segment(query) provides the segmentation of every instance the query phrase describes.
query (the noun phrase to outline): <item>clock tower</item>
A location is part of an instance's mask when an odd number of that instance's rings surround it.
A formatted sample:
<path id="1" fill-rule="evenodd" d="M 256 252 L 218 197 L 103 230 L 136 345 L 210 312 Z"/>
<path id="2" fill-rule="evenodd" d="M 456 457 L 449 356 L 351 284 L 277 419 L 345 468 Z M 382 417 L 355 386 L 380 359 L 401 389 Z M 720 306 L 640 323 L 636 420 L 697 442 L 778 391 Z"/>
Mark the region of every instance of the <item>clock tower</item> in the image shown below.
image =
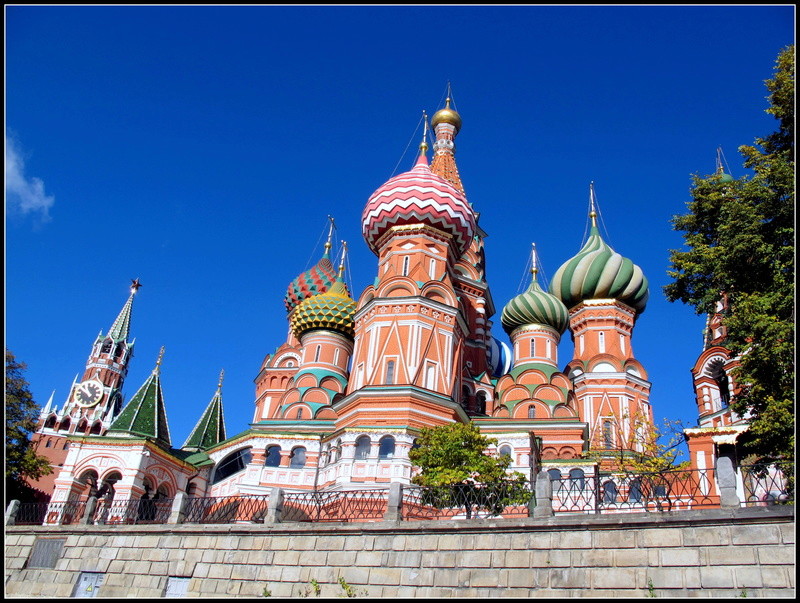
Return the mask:
<path id="1" fill-rule="evenodd" d="M 106 335 L 100 332 L 94 342 L 82 378 L 73 382 L 68 396 L 60 410 L 52 405 L 52 398 L 41 411 L 37 430 L 31 439 L 38 454 L 48 457 L 55 472 L 29 485 L 44 492 L 52 492 L 52 482 L 66 457 L 68 446 L 67 436 L 103 435 L 119 413 L 123 406 L 122 388 L 133 353 L 134 341 L 129 341 L 130 324 L 134 297 L 141 286 L 138 278 L 131 282 L 129 297 Z"/>

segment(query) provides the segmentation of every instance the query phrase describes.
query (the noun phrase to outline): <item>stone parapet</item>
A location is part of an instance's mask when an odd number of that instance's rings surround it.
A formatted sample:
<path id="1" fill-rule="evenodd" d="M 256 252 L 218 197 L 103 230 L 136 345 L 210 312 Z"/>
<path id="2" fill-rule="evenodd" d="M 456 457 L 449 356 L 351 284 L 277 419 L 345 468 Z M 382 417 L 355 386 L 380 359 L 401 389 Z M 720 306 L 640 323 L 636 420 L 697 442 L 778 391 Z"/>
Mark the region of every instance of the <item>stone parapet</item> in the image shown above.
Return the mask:
<path id="1" fill-rule="evenodd" d="M 12 597 L 70 597 L 82 572 L 104 573 L 99 597 L 162 597 L 173 580 L 182 578 L 188 596 L 239 597 L 263 596 L 266 590 L 273 597 L 299 597 L 310 593 L 312 579 L 320 585 L 323 598 L 345 594 L 340 578 L 361 597 L 549 597 L 582 596 L 605 597 L 762 596 L 795 597 L 794 523 L 793 507 L 722 509 L 657 514 L 581 515 L 507 519 L 316 524 L 303 523 L 122 525 L 6 526 L 5 593 Z M 53 567 L 32 567 L 30 558 L 36 542 L 44 539 L 63 540 L 59 554 L 50 560 Z"/>

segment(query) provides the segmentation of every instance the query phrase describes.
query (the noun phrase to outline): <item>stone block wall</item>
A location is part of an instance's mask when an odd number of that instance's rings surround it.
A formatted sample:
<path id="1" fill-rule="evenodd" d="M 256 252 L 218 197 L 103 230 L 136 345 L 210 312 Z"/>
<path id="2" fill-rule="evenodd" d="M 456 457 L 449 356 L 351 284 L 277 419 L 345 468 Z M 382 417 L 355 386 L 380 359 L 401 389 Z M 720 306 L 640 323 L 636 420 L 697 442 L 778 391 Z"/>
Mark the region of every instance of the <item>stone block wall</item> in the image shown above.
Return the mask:
<path id="1" fill-rule="evenodd" d="M 268 591 L 270 597 L 315 596 L 311 580 L 318 582 L 322 598 L 345 595 L 339 577 L 361 597 L 505 597 L 624 596 L 795 597 L 794 523 L 793 508 L 710 510 L 660 514 L 633 514 L 494 520 L 357 523 L 343 524 L 276 524 L 101 526 L 10 526 L 6 528 L 5 595 L 16 597 L 71 597 L 81 572 L 104 573 L 99 597 L 163 597 L 169 577 L 187 578 L 187 597 L 261 597 Z M 66 539 L 53 569 L 27 567 L 35 540 L 54 537 Z"/>

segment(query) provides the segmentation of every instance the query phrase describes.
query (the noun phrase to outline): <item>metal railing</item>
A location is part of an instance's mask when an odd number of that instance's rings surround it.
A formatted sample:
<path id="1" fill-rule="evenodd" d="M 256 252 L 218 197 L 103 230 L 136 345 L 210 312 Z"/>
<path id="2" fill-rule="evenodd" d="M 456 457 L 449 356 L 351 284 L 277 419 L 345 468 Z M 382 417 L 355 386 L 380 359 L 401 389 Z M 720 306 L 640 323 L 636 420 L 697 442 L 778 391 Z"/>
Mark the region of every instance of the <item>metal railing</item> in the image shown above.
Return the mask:
<path id="1" fill-rule="evenodd" d="M 283 508 L 282 521 L 289 522 L 329 522 L 380 521 L 385 516 L 388 504 L 388 490 L 357 490 L 289 493 L 285 493 Z"/>
<path id="2" fill-rule="evenodd" d="M 173 499 L 146 499 L 116 500 L 108 501 L 101 499 L 98 503 L 94 516 L 94 522 L 100 524 L 123 524 L 127 525 L 138 524 L 162 524 L 167 522 L 171 512 Z"/>
<path id="3" fill-rule="evenodd" d="M 429 487 L 403 487 L 402 514 L 403 520 L 470 519 L 489 517 L 527 517 L 532 493 L 528 484 L 514 482 L 488 485 L 476 484 L 460 484 L 451 486 Z"/>
<path id="4" fill-rule="evenodd" d="M 742 506 L 767 506 L 777 504 L 794 504 L 794 466 L 785 462 L 779 461 L 778 462 L 749 465 L 743 465 L 739 467 L 741 477 L 744 490 L 744 500 L 740 502 Z"/>
<path id="5" fill-rule="evenodd" d="M 269 501 L 269 495 L 236 495 L 238 496 L 214 497 L 189 497 L 184 508 L 184 522 L 205 524 L 214 523 L 262 523 L 267 513 Z"/>
<path id="6" fill-rule="evenodd" d="M 16 525 L 31 525 L 54 524 L 68 525 L 77 523 L 84 516 L 86 504 L 85 501 L 63 501 L 65 502 L 21 503 L 15 521 Z"/>
<path id="7" fill-rule="evenodd" d="M 720 498 L 716 491 L 713 479 L 713 470 L 698 470 L 686 469 L 640 474 L 594 474 L 581 477 L 568 477 L 551 480 L 553 491 L 553 512 L 558 513 L 592 513 L 597 514 L 631 512 L 661 512 L 716 507 L 720 506 Z"/>

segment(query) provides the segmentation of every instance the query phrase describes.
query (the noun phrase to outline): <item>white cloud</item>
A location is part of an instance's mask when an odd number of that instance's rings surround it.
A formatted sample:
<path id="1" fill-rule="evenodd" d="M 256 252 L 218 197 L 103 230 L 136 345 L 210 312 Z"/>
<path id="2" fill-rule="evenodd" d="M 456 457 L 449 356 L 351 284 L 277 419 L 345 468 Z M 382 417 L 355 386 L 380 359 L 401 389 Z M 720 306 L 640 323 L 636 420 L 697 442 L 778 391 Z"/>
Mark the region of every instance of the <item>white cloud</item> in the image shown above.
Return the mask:
<path id="1" fill-rule="evenodd" d="M 50 220 L 49 211 L 55 200 L 54 196 L 46 194 L 43 181 L 35 177 L 26 177 L 24 173 L 24 161 L 14 142 L 6 136 L 5 141 L 5 188 L 7 208 L 11 210 L 16 210 L 24 214 L 31 213 L 39 213 L 43 220 Z"/>

